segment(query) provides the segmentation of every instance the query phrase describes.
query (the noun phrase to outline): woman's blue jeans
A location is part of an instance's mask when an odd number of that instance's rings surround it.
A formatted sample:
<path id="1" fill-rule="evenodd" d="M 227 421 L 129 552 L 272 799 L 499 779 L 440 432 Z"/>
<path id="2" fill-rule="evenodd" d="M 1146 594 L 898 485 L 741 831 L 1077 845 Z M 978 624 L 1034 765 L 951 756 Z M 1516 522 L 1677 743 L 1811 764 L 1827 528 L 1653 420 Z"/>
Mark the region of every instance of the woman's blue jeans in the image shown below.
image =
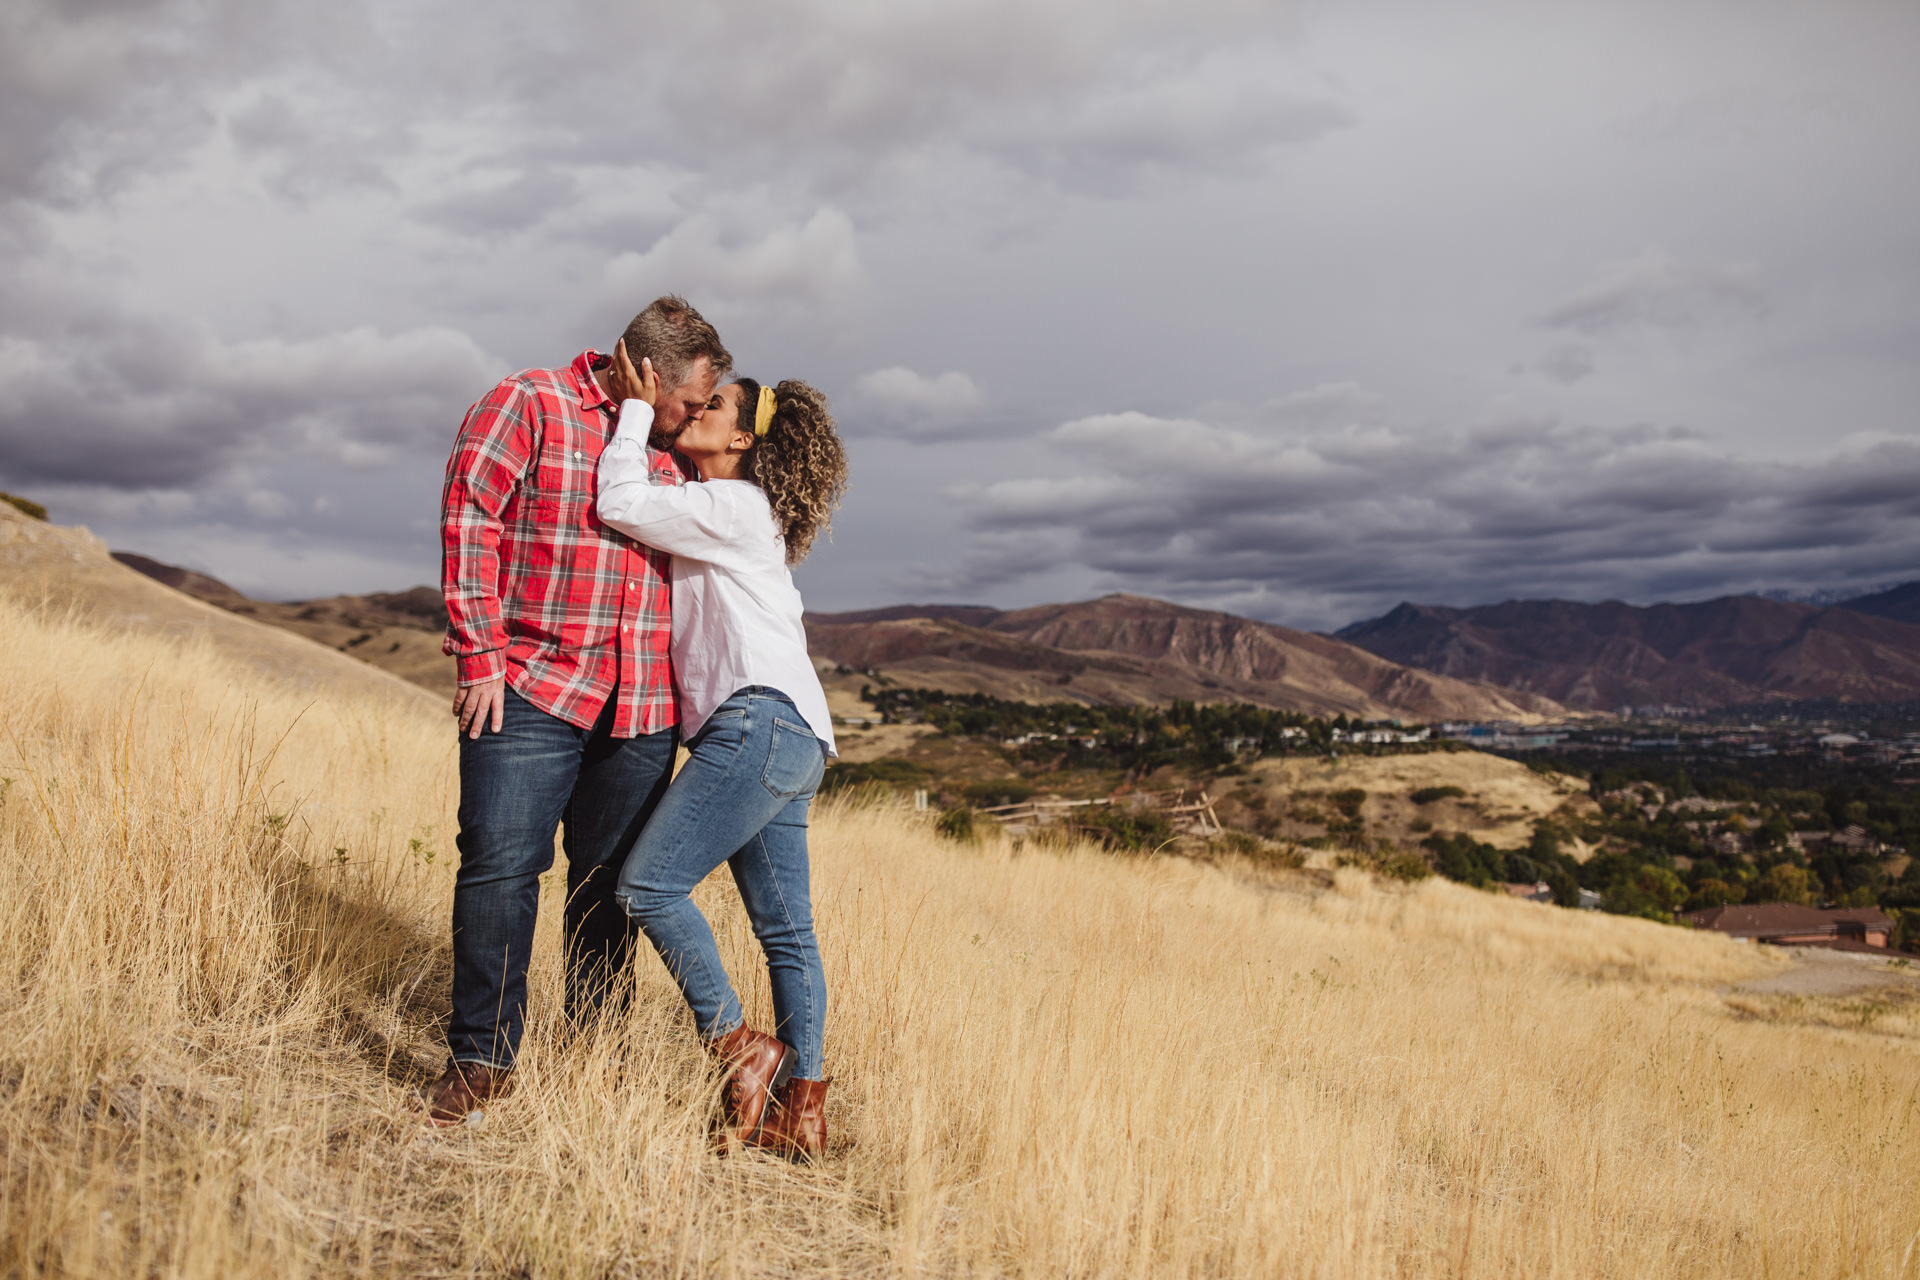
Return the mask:
<path id="1" fill-rule="evenodd" d="M 658 951 L 683 992 L 701 1035 L 711 1040 L 731 1032 L 745 1020 L 707 921 L 690 899 L 691 890 L 724 861 L 728 865 L 767 961 L 775 1015 L 774 1034 L 797 1051 L 797 1077 L 820 1079 L 826 1004 L 825 980 L 813 924 L 806 839 L 808 807 L 823 774 L 826 749 L 785 694 L 770 688 L 750 685 L 728 698 L 687 745 L 690 755 L 652 815 L 620 871 L 614 895 Z"/>

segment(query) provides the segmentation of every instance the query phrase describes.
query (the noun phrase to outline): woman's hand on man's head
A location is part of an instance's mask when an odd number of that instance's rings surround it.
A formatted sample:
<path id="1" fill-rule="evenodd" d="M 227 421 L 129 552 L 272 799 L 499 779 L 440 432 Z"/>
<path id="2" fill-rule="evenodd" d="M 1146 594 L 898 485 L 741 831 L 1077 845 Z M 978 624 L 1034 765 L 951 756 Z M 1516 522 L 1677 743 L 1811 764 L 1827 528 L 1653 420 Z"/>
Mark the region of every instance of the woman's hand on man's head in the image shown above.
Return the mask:
<path id="1" fill-rule="evenodd" d="M 649 359 L 643 357 L 640 368 L 636 370 L 627 352 L 623 339 L 616 344 L 608 379 L 613 398 L 617 401 L 633 399 L 642 401 L 650 406 L 657 406 L 660 393 L 660 380 Z"/>

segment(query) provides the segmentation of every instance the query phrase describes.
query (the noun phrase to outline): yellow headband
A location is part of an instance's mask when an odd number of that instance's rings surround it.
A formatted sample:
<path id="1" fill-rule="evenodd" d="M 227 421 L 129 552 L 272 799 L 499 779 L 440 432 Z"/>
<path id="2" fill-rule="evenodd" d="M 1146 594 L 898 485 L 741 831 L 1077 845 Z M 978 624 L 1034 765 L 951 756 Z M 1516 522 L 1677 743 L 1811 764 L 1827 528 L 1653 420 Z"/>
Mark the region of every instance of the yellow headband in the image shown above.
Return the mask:
<path id="1" fill-rule="evenodd" d="M 759 391 L 758 401 L 755 412 L 754 433 L 757 437 L 765 437 L 770 427 L 776 408 L 776 396 L 772 387 L 762 386 Z"/>

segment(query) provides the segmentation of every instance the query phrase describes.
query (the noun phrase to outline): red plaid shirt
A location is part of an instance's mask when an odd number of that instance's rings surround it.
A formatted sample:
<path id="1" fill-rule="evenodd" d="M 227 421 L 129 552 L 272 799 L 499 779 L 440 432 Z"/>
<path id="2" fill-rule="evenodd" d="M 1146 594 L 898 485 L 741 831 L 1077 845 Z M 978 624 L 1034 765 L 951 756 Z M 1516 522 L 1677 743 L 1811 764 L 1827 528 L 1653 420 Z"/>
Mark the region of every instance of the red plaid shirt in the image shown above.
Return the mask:
<path id="1" fill-rule="evenodd" d="M 469 410 L 453 445 L 443 497 L 443 588 L 450 620 L 443 651 L 458 657 L 458 679 L 462 687 L 506 675 L 509 685 L 534 706 L 581 728 L 593 727 L 610 696 L 618 698 L 611 734 L 621 739 L 677 726 L 679 715 L 670 662 L 670 557 L 603 526 L 595 511 L 595 480 L 601 450 L 613 437 L 619 409 L 593 379 L 592 368 L 605 359 L 589 349 L 564 369 L 524 371 L 505 380 Z M 670 453 L 653 456 L 656 483 L 681 483 Z"/>

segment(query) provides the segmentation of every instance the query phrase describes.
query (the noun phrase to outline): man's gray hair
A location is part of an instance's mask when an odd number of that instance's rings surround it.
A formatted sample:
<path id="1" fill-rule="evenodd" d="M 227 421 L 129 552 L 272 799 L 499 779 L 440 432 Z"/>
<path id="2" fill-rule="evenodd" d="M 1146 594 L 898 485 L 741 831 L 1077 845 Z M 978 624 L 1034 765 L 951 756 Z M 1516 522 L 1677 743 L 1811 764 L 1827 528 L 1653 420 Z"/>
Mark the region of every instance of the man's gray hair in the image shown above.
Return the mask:
<path id="1" fill-rule="evenodd" d="M 677 388 L 688 380 L 698 359 L 706 357 L 716 377 L 723 377 L 732 369 L 732 359 L 712 325 L 684 299 L 674 294 L 656 299 L 632 319 L 623 336 L 628 356 L 637 368 L 643 358 L 649 358 L 665 389 Z"/>

